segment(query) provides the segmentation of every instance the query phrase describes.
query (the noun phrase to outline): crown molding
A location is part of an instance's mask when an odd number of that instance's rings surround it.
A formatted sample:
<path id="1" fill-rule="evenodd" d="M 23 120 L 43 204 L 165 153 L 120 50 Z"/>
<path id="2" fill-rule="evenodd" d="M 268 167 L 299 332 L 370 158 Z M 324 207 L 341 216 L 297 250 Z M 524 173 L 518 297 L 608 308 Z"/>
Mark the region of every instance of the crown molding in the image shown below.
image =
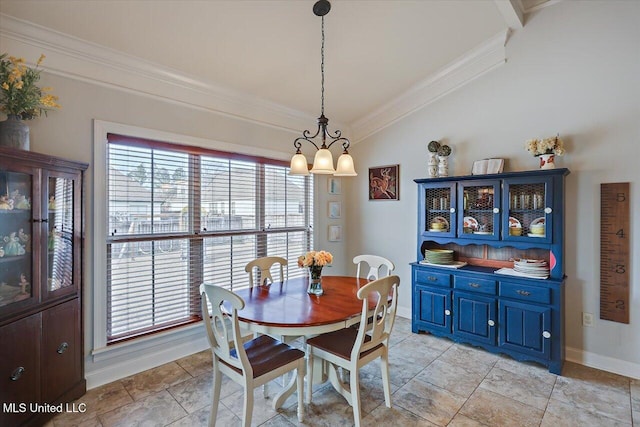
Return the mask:
<path id="1" fill-rule="evenodd" d="M 377 132 L 433 102 L 487 72 L 506 62 L 506 51 L 505 46 L 510 30 L 507 28 L 489 39 L 482 44 L 420 82 L 390 102 L 351 124 L 352 138 L 353 142 L 359 142 Z"/>
<path id="2" fill-rule="evenodd" d="M 519 29 L 524 27 L 524 16 L 525 14 L 523 5 L 521 0 L 493 0 L 496 6 L 502 15 L 509 27 L 513 29 Z"/>
<path id="3" fill-rule="evenodd" d="M 44 27 L 33 23 L 0 13 L 0 37 L 3 51 L 11 51 L 13 55 L 28 58 L 38 58 L 43 52 L 47 57 L 45 71 L 52 74 L 112 88 L 215 113 L 260 125 L 297 133 L 309 127 L 309 123 L 316 123 L 316 117 L 252 95 L 222 87 L 211 82 L 207 82 L 179 71 Z M 344 131 L 349 127 L 338 123 Z"/>

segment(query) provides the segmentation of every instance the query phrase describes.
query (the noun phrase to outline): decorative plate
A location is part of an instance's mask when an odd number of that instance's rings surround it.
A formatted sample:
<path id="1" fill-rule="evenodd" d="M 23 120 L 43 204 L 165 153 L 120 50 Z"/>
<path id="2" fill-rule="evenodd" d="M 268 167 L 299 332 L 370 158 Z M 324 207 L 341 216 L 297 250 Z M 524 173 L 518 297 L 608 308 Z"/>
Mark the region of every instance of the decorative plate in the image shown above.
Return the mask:
<path id="1" fill-rule="evenodd" d="M 444 224 L 446 229 L 450 228 L 449 227 L 449 224 L 447 220 L 443 217 L 441 216 L 437 216 L 432 219 L 432 222 L 440 223 Z"/>
<path id="2" fill-rule="evenodd" d="M 509 227 L 512 228 L 522 228 L 521 223 L 515 218 L 510 216 L 509 219 Z"/>
<path id="3" fill-rule="evenodd" d="M 530 227 L 536 225 L 540 225 L 544 226 L 545 224 L 545 217 L 540 217 L 535 219 L 530 223 Z"/>
<path id="4" fill-rule="evenodd" d="M 467 228 L 470 228 L 476 230 L 480 227 L 479 226 L 478 221 L 474 218 L 469 216 L 465 216 L 463 219 L 463 226 Z"/>

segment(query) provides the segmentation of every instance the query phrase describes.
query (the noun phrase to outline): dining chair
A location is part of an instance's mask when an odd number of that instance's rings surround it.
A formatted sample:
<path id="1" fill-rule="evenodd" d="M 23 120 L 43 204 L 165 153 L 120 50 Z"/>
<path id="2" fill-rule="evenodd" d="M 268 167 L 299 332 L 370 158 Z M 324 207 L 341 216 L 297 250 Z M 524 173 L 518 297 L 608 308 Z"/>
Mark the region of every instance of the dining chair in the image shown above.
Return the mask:
<path id="1" fill-rule="evenodd" d="M 360 277 L 361 266 L 364 262 L 369 266 L 370 270 L 367 274 L 366 278 L 370 280 L 376 280 L 382 277 L 379 270 L 383 267 L 387 268 L 386 269 L 386 276 L 392 275 L 391 273 L 395 268 L 394 264 L 389 260 L 383 257 L 375 255 L 368 255 L 359 255 L 353 258 L 353 263 L 357 264 L 357 268 L 356 277 Z"/>
<path id="2" fill-rule="evenodd" d="M 250 287 L 253 287 L 255 283 L 253 274 L 254 268 L 258 268 L 260 271 L 260 280 L 262 285 L 267 285 L 273 283 L 273 279 L 270 270 L 273 264 L 279 264 L 280 270 L 280 282 L 284 282 L 284 274 L 283 267 L 288 265 L 288 261 L 280 257 L 273 256 L 269 257 L 264 257 L 258 258 L 246 264 L 245 271 L 249 273 L 249 277 Z"/>
<path id="3" fill-rule="evenodd" d="M 398 276 L 392 275 L 370 282 L 358 290 L 357 297 L 363 301 L 359 328 L 346 328 L 307 339 L 307 372 L 308 378 L 313 378 L 313 357 L 319 357 L 328 363 L 329 379 L 334 387 L 347 401 L 353 407 L 355 426 L 361 426 L 361 410 L 359 384 L 359 369 L 377 358 L 381 358 L 381 369 L 386 407 L 391 407 L 388 354 L 389 338 L 395 320 L 400 280 Z M 350 371 L 350 377 L 349 384 L 342 383 L 337 372 L 338 367 Z M 311 381 L 307 381 L 307 403 L 311 403 L 312 396 Z M 373 311 L 369 310 L 369 301 L 376 301 L 376 305 Z"/>
<path id="4" fill-rule="evenodd" d="M 240 334 L 238 315 L 237 312 L 245 307 L 244 300 L 232 292 L 218 286 L 202 283 L 200 287 L 202 316 L 213 356 L 213 390 L 209 426 L 215 426 L 221 387 L 221 374 L 225 374 L 230 379 L 244 387 L 243 426 L 247 427 L 251 425 L 254 389 L 288 372 L 297 370 L 297 376 L 290 381 L 297 381 L 298 404 L 297 413 L 298 419 L 301 423 L 304 417 L 303 388 L 305 368 L 304 361 L 305 353 L 265 334 L 244 343 Z M 231 317 L 231 334 L 234 344 L 232 347 L 227 339 L 229 335 L 228 324 L 225 319 Z M 277 410 L 276 403 L 274 399 L 274 409 Z M 210 312 L 208 301 L 212 304 Z"/>

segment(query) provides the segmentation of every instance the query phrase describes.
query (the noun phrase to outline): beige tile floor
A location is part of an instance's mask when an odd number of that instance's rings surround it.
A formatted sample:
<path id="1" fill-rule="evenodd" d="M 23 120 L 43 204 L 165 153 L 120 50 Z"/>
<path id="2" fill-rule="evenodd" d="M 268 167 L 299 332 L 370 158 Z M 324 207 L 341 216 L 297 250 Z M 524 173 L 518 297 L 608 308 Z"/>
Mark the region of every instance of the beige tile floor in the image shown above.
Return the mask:
<path id="1" fill-rule="evenodd" d="M 541 366 L 517 362 L 509 358 L 425 334 L 412 334 L 409 320 L 398 318 L 390 347 L 392 409 L 385 408 L 379 364 L 375 361 L 360 372 L 364 426 L 545 426 L 640 426 L 640 381 L 570 363 L 565 364 L 562 376 L 553 375 Z M 70 426 L 207 426 L 211 397 L 211 353 L 205 351 L 91 390 L 76 403 L 86 403 L 87 411 L 82 414 L 60 414 L 45 427 Z M 304 426 L 353 426 L 353 412 L 344 399 L 327 383 L 315 387 L 312 405 L 307 405 Z M 295 394 L 289 398 L 281 410 L 273 411 L 270 398 L 265 399 L 260 389 L 255 392 L 252 426 L 297 426 Z M 243 395 L 242 388 L 224 377 L 217 421 L 217 426 L 241 426 Z M 278 392 L 278 384 L 268 386 L 268 396 Z"/>

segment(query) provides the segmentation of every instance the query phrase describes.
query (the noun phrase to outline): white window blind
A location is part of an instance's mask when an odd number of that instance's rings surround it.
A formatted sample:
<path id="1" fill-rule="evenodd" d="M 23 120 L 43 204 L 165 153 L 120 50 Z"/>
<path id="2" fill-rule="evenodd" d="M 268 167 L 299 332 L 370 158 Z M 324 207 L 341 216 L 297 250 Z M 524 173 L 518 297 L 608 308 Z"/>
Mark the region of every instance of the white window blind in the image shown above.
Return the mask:
<path id="1" fill-rule="evenodd" d="M 287 165 L 280 161 L 258 158 L 108 134 L 108 209 L 109 233 L 106 237 L 107 255 L 107 344 L 200 320 L 198 287 L 203 281 L 234 289 L 250 286 L 245 265 L 254 258 L 265 256 L 280 256 L 290 261 L 285 277 L 301 276 L 304 272 L 296 266 L 296 258 L 312 247 L 313 199 L 311 177 L 289 177 Z M 274 279 L 280 273 L 273 268 Z"/>

